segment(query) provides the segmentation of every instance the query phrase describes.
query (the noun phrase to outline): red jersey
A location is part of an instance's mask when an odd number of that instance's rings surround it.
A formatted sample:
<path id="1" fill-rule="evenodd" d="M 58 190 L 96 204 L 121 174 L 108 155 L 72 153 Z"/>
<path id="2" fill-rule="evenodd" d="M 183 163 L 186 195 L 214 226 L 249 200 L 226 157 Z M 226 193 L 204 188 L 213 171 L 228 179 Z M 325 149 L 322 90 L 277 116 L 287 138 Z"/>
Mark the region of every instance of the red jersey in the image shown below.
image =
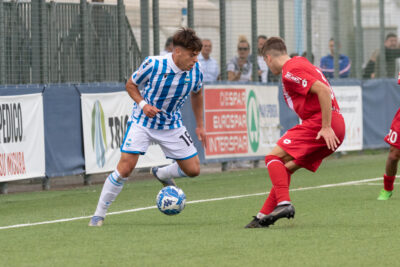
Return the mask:
<path id="1" fill-rule="evenodd" d="M 400 108 L 399 108 L 393 119 L 390 129 L 389 133 L 387 135 L 384 139 L 389 145 L 392 145 L 400 149 Z"/>
<path id="2" fill-rule="evenodd" d="M 282 72 L 283 92 L 285 100 L 289 107 L 295 111 L 302 120 L 306 120 L 316 114 L 321 114 L 321 109 L 317 94 L 313 94 L 309 93 L 310 88 L 317 80 L 325 84 L 331 89 L 332 109 L 334 111 L 341 112 L 332 89 L 326 78 L 320 70 L 309 62 L 305 57 L 296 56 L 287 61 L 282 68 Z"/>

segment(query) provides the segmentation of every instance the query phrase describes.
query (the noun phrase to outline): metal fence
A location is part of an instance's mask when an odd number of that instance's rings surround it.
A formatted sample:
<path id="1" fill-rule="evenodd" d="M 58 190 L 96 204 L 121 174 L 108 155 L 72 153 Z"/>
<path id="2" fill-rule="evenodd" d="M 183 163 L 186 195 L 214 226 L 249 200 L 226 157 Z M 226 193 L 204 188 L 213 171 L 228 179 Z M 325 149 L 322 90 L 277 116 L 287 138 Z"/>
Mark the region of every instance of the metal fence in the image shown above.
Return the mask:
<path id="1" fill-rule="evenodd" d="M 114 5 L 80 2 L 82 3 L 70 3 L 46 2 L 42 0 L 34 0 L 30 2 L 4 2 L 0 0 L 0 84 L 43 83 L 122 81 L 140 64 L 141 56 L 135 37 L 125 15 L 123 4 Z"/>
<path id="2" fill-rule="evenodd" d="M 393 78 L 399 69 L 400 45 L 397 37 L 394 45 L 387 44 L 386 39 L 389 33 L 400 34 L 400 2 L 396 0 L 195 0 L 125 0 L 133 4 L 127 7 L 127 13 L 134 31 L 142 46 L 149 50 L 145 55 L 157 54 L 152 51 L 162 51 L 167 37 L 172 35 L 179 26 L 192 26 L 201 38 L 211 39 L 213 47 L 212 56 L 219 62 L 222 80 L 226 79 L 227 63 L 238 54 L 238 37 L 243 34 L 250 44 L 250 54 L 257 54 L 257 35 L 280 36 L 285 39 L 290 54 L 307 55 L 317 67 L 321 65 L 321 59 L 327 56 L 322 63 L 334 61 L 334 65 L 329 68 L 335 78 L 355 78 L 364 79 L 382 77 L 388 77 Z M 350 70 L 347 75 L 342 75 L 345 66 L 342 62 L 343 55 L 347 56 L 350 64 Z M 334 49 L 331 53 L 329 46 L 332 37 Z M 257 67 L 254 56 L 253 63 Z"/>
<path id="3" fill-rule="evenodd" d="M 249 58 L 253 66 L 253 81 L 257 80 L 257 35 L 280 36 L 285 39 L 290 54 L 305 55 L 317 66 L 332 72 L 332 77 L 365 79 L 381 77 L 394 77 L 400 67 L 400 48 L 398 36 L 400 32 L 400 0 L 394 0 L 132 0 L 96 0 L 104 3 L 88 3 L 84 0 L 69 0 L 76 3 L 63 3 L 57 1 L 33 0 L 29 2 L 0 0 L 0 84 L 122 81 L 132 73 L 145 56 L 157 55 L 164 50 L 165 41 L 181 26 L 192 26 L 201 38 L 211 39 L 213 48 L 211 56 L 219 63 L 221 80 L 227 80 L 227 65 L 238 53 L 238 37 L 244 35 L 250 44 Z M 348 58 L 350 71 L 343 76 L 343 55 Z M 396 34 L 391 43 L 386 40 L 389 33 Z M 330 47 L 330 39 L 334 39 L 332 51 Z M 332 66 L 325 66 L 324 62 L 332 63 Z M 271 75 L 272 81 L 280 79 Z"/>

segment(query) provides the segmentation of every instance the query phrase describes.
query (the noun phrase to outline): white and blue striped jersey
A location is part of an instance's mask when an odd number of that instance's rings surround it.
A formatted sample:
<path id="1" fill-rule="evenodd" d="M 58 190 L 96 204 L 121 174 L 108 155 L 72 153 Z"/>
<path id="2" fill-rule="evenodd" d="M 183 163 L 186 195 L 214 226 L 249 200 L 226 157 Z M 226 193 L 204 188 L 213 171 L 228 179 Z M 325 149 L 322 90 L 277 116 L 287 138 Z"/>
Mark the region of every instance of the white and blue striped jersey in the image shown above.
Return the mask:
<path id="1" fill-rule="evenodd" d="M 182 126 L 182 118 L 180 110 L 190 92 L 198 92 L 202 89 L 203 76 L 198 61 L 190 71 L 183 71 L 177 67 L 172 58 L 172 54 L 170 53 L 164 56 L 157 56 L 147 57 L 141 65 L 138 70 L 133 73 L 131 78 L 133 83 L 137 85 L 145 101 L 149 104 L 156 107 L 162 111 L 152 118 L 147 117 L 139 106 L 135 103 L 130 121 L 152 129 L 174 129 Z"/>

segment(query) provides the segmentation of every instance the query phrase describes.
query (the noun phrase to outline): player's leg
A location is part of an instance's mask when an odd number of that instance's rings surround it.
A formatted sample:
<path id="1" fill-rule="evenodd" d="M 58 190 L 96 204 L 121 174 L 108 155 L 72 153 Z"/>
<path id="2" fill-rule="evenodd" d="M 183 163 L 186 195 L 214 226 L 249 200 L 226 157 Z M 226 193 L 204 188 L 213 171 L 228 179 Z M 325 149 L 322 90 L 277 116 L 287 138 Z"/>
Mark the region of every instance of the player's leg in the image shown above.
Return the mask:
<path id="1" fill-rule="evenodd" d="M 156 174 L 157 174 L 158 178 L 163 179 L 167 178 L 180 177 L 188 177 L 186 176 L 193 177 L 198 176 L 200 172 L 200 163 L 199 159 L 197 155 L 194 156 L 188 159 L 176 159 L 176 162 L 173 163 L 167 166 L 161 168 L 157 168 L 158 170 Z"/>
<path id="2" fill-rule="evenodd" d="M 194 177 L 200 174 L 200 163 L 197 155 L 197 151 L 189 134 L 184 126 L 177 129 L 168 130 L 155 134 L 157 135 L 152 137 L 157 140 L 167 157 L 175 160 L 175 162 L 167 166 L 161 168 L 153 167 L 151 170 L 154 176 L 161 181 L 163 185 L 175 185 L 173 178 L 182 177 Z"/>
<path id="3" fill-rule="evenodd" d="M 199 175 L 200 173 L 200 161 L 198 155 L 195 155 L 195 156 L 188 159 L 181 160 L 177 160 L 177 162 L 180 168 L 186 176 L 193 177 L 195 177 Z"/>
<path id="4" fill-rule="evenodd" d="M 263 207 L 260 211 L 258 215 L 253 221 L 260 220 L 256 223 L 250 223 L 249 225 L 257 227 L 266 227 L 274 223 L 277 219 L 285 217 L 289 218 L 294 216 L 294 208 L 290 201 L 289 190 L 290 178 L 291 174 L 300 168 L 305 168 L 311 171 L 316 171 L 324 158 L 334 152 L 328 149 L 324 140 L 315 140 L 321 125 L 317 125 L 312 122 L 303 121 L 303 123 L 294 127 L 286 132 L 277 143 L 277 145 L 266 158 L 266 162 L 273 187 Z M 332 127 L 338 137 L 342 142 L 345 130 L 343 117 L 336 115 L 332 117 Z"/>
<path id="5" fill-rule="evenodd" d="M 121 153 L 121 157 L 119 162 L 115 171 L 110 174 L 105 181 L 101 192 L 96 210 L 88 226 L 101 226 L 104 220 L 107 211 L 109 207 L 119 194 L 122 190 L 124 184 L 128 177 L 136 166 L 140 154 Z"/>
<path id="6" fill-rule="evenodd" d="M 400 149 L 396 147 L 391 145 L 387 160 L 386 161 L 386 166 L 385 173 L 383 177 L 384 188 L 382 189 L 378 198 L 378 200 L 388 200 L 392 195 L 393 187 L 395 179 L 397 173 L 398 163 L 400 159 Z"/>
<path id="7" fill-rule="evenodd" d="M 400 136 L 399 138 L 400 130 L 400 109 L 399 109 L 393 119 L 392 122 L 389 133 L 385 136 L 384 141 L 390 145 L 390 149 L 386 163 L 386 168 L 384 176 L 384 187 L 381 191 L 378 200 L 388 200 L 392 196 L 393 186 L 395 178 L 397 171 L 397 166 L 400 156 Z"/>
<path id="8" fill-rule="evenodd" d="M 164 167 L 158 168 L 160 167 L 155 167 L 151 168 L 151 173 L 164 185 L 162 186 L 167 186 L 171 185 L 176 186 L 176 184 L 173 178 L 184 177 L 188 177 L 186 176 L 192 177 L 197 176 L 200 171 L 200 165 L 199 160 L 197 155 L 192 158 L 184 160 L 180 160 L 178 159 L 173 163 Z"/>
<path id="9" fill-rule="evenodd" d="M 292 173 L 299 168 L 293 161 L 293 157 L 290 155 L 280 147 L 276 146 L 271 152 L 270 154 L 265 157 L 265 161 L 272 184 L 271 190 L 261 209 L 257 215 L 245 228 L 253 228 L 266 227 L 271 224 L 273 224 L 278 218 L 287 217 L 289 218 L 294 216 L 294 208 L 290 202 L 289 187 Z M 260 224 L 264 220 L 264 225 Z M 286 166 L 287 164 L 291 169 Z"/>
<path id="10" fill-rule="evenodd" d="M 105 181 L 102 190 L 95 213 L 88 226 L 101 226 L 104 220 L 107 211 L 112 202 L 113 202 L 122 190 L 124 184 L 128 177 L 134 169 L 137 163 L 140 154 L 144 154 L 149 144 L 148 129 L 144 127 L 129 123 L 127 129 L 121 148 L 121 156 L 115 171 L 110 174 Z"/>
<path id="11" fill-rule="evenodd" d="M 276 188 L 272 187 L 267 199 L 266 200 L 263 206 L 257 216 L 259 219 L 272 212 L 277 205 L 278 204 L 276 200 L 275 189 Z M 288 178 L 288 186 L 290 186 L 291 179 L 291 175 L 297 170 L 302 167 L 295 164 L 293 160 L 289 160 L 291 161 L 286 162 L 285 166 L 287 170 Z"/>

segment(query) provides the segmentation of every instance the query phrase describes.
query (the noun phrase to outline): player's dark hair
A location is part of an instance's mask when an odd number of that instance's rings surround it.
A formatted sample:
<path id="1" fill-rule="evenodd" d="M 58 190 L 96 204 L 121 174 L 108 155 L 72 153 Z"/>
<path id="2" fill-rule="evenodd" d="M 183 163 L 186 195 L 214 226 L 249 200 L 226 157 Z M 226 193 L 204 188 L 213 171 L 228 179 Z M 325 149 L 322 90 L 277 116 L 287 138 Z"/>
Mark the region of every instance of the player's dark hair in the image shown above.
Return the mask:
<path id="1" fill-rule="evenodd" d="M 172 44 L 173 40 L 172 36 L 171 36 L 166 39 L 165 48 L 166 48 L 170 45 Z"/>
<path id="2" fill-rule="evenodd" d="M 173 45 L 176 46 L 180 46 L 186 49 L 190 50 L 194 52 L 200 52 L 202 48 L 202 43 L 201 39 L 197 36 L 195 31 L 193 29 L 189 28 L 183 28 L 183 27 L 177 31 L 173 36 Z"/>
<path id="3" fill-rule="evenodd" d="M 287 49 L 285 43 L 283 39 L 279 37 L 271 37 L 267 39 L 267 40 L 264 44 L 262 50 L 262 55 L 264 55 L 268 53 L 273 55 L 276 56 L 284 54 L 287 54 Z"/>
<path id="4" fill-rule="evenodd" d="M 391 32 L 392 33 L 388 33 L 386 36 L 385 41 L 389 39 L 390 38 L 395 37 L 393 38 L 397 38 L 397 35 L 396 34 Z"/>

